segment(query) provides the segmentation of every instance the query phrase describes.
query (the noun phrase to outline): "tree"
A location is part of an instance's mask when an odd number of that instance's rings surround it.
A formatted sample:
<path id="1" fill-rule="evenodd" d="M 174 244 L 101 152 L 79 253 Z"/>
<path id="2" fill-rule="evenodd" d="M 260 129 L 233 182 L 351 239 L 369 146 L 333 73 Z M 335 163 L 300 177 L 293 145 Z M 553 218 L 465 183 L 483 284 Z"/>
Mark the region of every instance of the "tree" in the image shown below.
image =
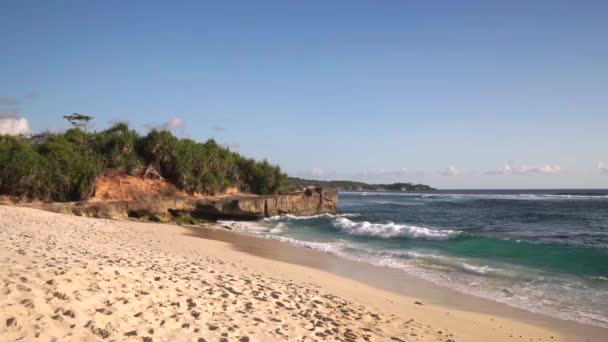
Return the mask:
<path id="1" fill-rule="evenodd" d="M 78 113 L 74 113 L 70 115 L 65 115 L 63 118 L 67 120 L 75 127 L 76 127 L 80 128 L 84 130 L 85 134 L 88 132 L 88 126 L 89 122 L 93 120 L 93 117 L 83 114 Z"/>
<path id="2" fill-rule="evenodd" d="M 84 114 L 78 113 L 72 113 L 74 114 L 62 116 L 67 120 L 76 128 L 78 128 L 84 131 L 83 143 L 85 157 L 87 155 L 88 143 L 88 139 L 87 134 L 88 132 L 89 122 L 93 120 L 93 117 Z"/>

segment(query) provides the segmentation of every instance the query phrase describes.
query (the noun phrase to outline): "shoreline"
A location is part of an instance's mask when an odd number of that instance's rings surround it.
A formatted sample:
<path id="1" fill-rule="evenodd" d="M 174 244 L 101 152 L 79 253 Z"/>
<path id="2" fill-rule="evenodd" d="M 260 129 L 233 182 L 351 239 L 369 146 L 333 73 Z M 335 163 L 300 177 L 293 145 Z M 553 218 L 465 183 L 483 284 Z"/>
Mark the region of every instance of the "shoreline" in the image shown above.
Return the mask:
<path id="1" fill-rule="evenodd" d="M 363 262 L 352 260 L 303 246 L 296 246 L 284 241 L 249 235 L 228 230 L 218 224 L 214 224 L 209 227 L 187 227 L 191 236 L 225 242 L 230 244 L 235 250 L 256 256 L 277 261 L 309 267 L 328 272 L 387 291 L 400 295 L 418 299 L 426 303 L 446 308 L 501 317 L 526 322 L 532 322 L 550 330 L 556 331 L 568 340 L 598 341 L 608 338 L 608 329 L 601 327 L 569 320 L 565 320 L 537 313 L 480 297 L 464 293 L 445 287 L 396 269 L 374 265 Z"/>
<path id="2" fill-rule="evenodd" d="M 101 340 L 103 336 L 121 340 L 141 340 L 147 337 L 157 340 L 216 340 L 224 338 L 231 341 L 288 340 L 338 340 L 503 341 L 548 341 L 577 340 L 600 341 L 608 336 L 606 329 L 553 319 L 442 288 L 397 271 L 360 263 L 278 241 L 234 233 L 221 228 L 195 228 L 161 224 L 86 218 L 56 214 L 33 209 L 0 206 L 0 291 L 1 334 L 10 339 L 43 337 L 85 341 Z"/>

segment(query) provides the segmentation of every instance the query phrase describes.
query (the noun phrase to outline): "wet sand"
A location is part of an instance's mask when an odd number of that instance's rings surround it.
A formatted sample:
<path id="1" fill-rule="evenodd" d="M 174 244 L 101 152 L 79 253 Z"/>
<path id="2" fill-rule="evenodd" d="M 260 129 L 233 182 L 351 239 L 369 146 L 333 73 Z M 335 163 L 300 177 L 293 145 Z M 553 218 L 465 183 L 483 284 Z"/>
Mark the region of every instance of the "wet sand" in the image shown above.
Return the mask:
<path id="1" fill-rule="evenodd" d="M 425 303 L 440 305 L 449 308 L 493 315 L 535 324 L 560 333 L 566 340 L 581 341 L 603 341 L 608 340 L 608 329 L 576 322 L 557 319 L 482 298 L 465 294 L 448 288 L 442 287 L 404 272 L 386 267 L 381 267 L 342 258 L 329 254 L 303 247 L 294 246 L 284 242 L 240 234 L 229 231 L 222 227 L 204 228 L 188 228 L 190 235 L 202 238 L 222 241 L 231 244 L 232 248 L 253 255 L 274 260 L 305 266 L 334 273 L 385 290 L 410 297 L 418 298 Z"/>
<path id="2" fill-rule="evenodd" d="M 517 341 L 605 340 L 605 330 L 575 325 L 559 324 L 535 315 L 515 311 L 429 285 L 416 279 L 384 269 L 352 262 L 279 242 L 238 235 L 226 231 L 159 224 L 74 217 L 25 208 L 0 206 L 0 334 L 2 340 L 67 341 L 127 340 L 142 341 Z"/>

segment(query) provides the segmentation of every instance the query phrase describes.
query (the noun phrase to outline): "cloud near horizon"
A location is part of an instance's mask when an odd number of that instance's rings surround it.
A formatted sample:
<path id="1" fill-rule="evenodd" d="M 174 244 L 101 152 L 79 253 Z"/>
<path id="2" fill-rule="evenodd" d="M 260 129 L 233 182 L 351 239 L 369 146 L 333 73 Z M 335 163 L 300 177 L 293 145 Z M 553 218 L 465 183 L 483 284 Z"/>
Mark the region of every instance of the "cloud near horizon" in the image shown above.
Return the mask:
<path id="1" fill-rule="evenodd" d="M 562 170 L 560 166 L 558 165 L 545 164 L 540 166 L 530 166 L 512 161 L 510 161 L 503 166 L 496 169 L 487 171 L 486 174 L 491 175 L 531 175 L 535 174 L 552 175 L 561 173 Z"/>
<path id="2" fill-rule="evenodd" d="M 342 178 L 346 179 L 350 179 L 358 181 L 371 182 L 389 182 L 412 181 L 412 178 L 417 177 L 421 177 L 427 173 L 423 171 L 410 170 L 406 168 L 402 168 L 397 170 L 388 170 L 382 169 L 366 170 L 362 172 L 355 173 L 349 174 L 345 174 Z"/>
<path id="3" fill-rule="evenodd" d="M 521 163 L 510 161 L 504 165 L 495 169 L 484 172 L 463 172 L 454 165 L 450 165 L 437 171 L 411 170 L 404 168 L 397 170 L 386 170 L 382 169 L 374 170 L 367 170 L 360 172 L 344 172 L 324 169 L 319 167 L 296 173 L 297 177 L 325 180 L 348 180 L 368 182 L 384 182 L 421 181 L 416 178 L 438 176 L 446 176 L 446 177 L 466 175 L 539 175 L 554 175 L 562 173 L 563 169 L 558 164 L 545 164 L 537 166 L 531 166 Z M 602 174 L 608 175 L 608 165 L 598 162 L 598 168 Z"/>
<path id="4" fill-rule="evenodd" d="M 328 176 L 329 173 L 325 170 L 320 168 L 315 168 L 311 170 L 310 171 L 310 175 L 314 177 L 323 177 Z"/>
<path id="5" fill-rule="evenodd" d="M 31 132 L 31 128 L 27 119 L 20 116 L 19 112 L 15 111 L 5 111 L 0 113 L 0 134 L 16 135 L 23 134 L 27 134 Z"/>
<path id="6" fill-rule="evenodd" d="M 460 171 L 453 165 L 449 165 L 448 167 L 444 169 L 439 171 L 439 174 L 445 176 L 455 176 L 460 174 Z"/>
<path id="7" fill-rule="evenodd" d="M 597 169 L 598 169 L 601 175 L 608 175 L 608 165 L 607 165 L 600 161 L 597 165 Z"/>
<path id="8" fill-rule="evenodd" d="M 367 170 L 360 172 L 340 172 L 333 170 L 329 170 L 322 168 L 314 168 L 302 172 L 298 172 L 296 176 L 304 178 L 309 178 L 323 180 L 348 180 L 368 182 L 391 182 L 407 181 L 414 177 L 419 177 L 427 174 L 426 172 L 422 171 L 411 170 L 404 168 L 397 170 L 386 170 L 382 169 L 372 170 Z"/>

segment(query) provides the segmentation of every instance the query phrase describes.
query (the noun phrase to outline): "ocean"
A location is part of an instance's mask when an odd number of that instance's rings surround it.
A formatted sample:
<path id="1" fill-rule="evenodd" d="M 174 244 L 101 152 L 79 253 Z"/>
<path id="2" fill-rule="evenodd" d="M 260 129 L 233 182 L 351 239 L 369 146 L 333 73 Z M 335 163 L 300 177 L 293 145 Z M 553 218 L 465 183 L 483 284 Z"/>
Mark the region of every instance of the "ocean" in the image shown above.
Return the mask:
<path id="1" fill-rule="evenodd" d="M 408 191 L 340 192 L 339 214 L 304 217 L 285 216 L 273 217 L 257 222 L 220 221 L 224 225 L 238 232 L 276 239 L 370 264 L 398 269 L 440 285 L 465 293 L 486 298 L 545 315 L 604 327 L 608 327 L 608 190 L 452 190 L 412 192 Z"/>

